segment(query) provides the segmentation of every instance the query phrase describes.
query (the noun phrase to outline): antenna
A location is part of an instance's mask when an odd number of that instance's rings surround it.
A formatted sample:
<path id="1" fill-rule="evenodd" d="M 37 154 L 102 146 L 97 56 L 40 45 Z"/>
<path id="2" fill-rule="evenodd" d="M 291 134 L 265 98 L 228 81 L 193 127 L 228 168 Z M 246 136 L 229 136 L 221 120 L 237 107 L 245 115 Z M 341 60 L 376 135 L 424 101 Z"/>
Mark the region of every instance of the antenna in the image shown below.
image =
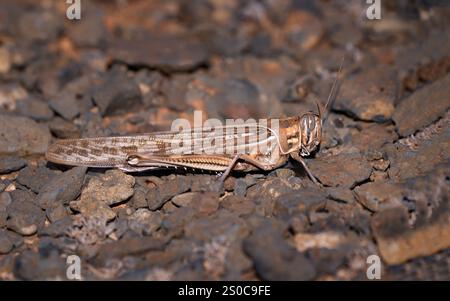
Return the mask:
<path id="1" fill-rule="evenodd" d="M 339 78 L 341 74 L 345 58 L 345 54 L 342 58 L 338 71 L 338 72 L 331 88 L 326 104 L 324 110 L 323 122 L 324 124 L 326 120 L 331 109 L 333 103 L 337 97 L 337 91 L 335 94 L 334 92 L 336 88 Z"/>

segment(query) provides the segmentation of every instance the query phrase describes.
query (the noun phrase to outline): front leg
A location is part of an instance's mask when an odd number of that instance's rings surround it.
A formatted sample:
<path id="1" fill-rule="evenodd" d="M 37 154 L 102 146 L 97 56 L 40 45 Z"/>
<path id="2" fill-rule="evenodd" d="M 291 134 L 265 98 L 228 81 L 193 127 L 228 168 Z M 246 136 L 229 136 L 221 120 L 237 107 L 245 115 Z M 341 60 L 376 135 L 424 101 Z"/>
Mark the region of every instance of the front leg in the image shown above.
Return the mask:
<path id="1" fill-rule="evenodd" d="M 313 175 L 306 164 L 303 159 L 298 153 L 294 152 L 290 153 L 290 154 L 292 158 L 300 163 L 301 163 L 305 170 L 308 175 L 313 182 L 318 185 L 319 183 L 318 181 Z"/>

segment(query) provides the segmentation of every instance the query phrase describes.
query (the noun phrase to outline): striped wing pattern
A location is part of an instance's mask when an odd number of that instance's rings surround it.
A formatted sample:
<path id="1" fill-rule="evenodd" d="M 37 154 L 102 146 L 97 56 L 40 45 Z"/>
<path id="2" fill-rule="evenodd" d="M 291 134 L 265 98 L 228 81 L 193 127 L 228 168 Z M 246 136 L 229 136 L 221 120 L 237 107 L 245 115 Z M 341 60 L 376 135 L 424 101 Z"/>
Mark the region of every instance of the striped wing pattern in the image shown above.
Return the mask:
<path id="1" fill-rule="evenodd" d="M 71 139 L 59 140 L 48 148 L 46 155 L 47 160 L 56 163 L 77 166 L 102 167 L 116 167 L 126 170 L 135 171 L 140 169 L 128 166 L 127 160 L 130 156 L 135 155 L 162 159 L 187 156 L 193 158 L 197 155 L 212 155 L 230 158 L 239 153 L 252 154 L 263 153 L 273 148 L 277 143 L 277 138 L 273 131 L 255 124 L 251 125 L 246 124 L 244 128 L 238 126 L 214 128 L 214 130 L 194 129 L 187 131 L 169 132 L 159 132 L 129 136 Z M 161 164 L 162 168 L 168 164 Z M 150 168 L 139 168 L 143 170 Z M 155 164 L 155 168 L 159 165 Z"/>

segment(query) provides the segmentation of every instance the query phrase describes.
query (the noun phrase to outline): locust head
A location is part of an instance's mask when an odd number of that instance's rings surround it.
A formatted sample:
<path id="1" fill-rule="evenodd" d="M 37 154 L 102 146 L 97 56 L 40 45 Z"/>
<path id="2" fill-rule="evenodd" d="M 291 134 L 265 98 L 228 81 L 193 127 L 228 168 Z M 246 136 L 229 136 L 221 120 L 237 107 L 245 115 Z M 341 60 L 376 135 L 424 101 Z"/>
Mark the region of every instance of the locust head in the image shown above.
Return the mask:
<path id="1" fill-rule="evenodd" d="M 308 112 L 300 117 L 300 126 L 299 124 L 300 132 L 300 147 L 299 151 L 301 156 L 308 156 L 317 149 L 320 144 L 321 140 L 322 132 L 322 121 L 320 115 L 312 112 Z"/>
<path id="2" fill-rule="evenodd" d="M 321 142 L 322 136 L 322 125 L 325 124 L 327 118 L 330 110 L 335 99 L 336 99 L 337 93 L 338 92 L 334 93 L 336 89 L 337 84 L 342 68 L 344 61 L 344 57 L 343 57 L 336 77 L 331 88 L 325 107 L 320 102 L 316 100 L 317 109 L 317 113 L 311 112 L 306 113 L 300 117 L 299 122 L 300 137 L 299 154 L 301 156 L 309 156 L 313 152 L 317 150 Z"/>

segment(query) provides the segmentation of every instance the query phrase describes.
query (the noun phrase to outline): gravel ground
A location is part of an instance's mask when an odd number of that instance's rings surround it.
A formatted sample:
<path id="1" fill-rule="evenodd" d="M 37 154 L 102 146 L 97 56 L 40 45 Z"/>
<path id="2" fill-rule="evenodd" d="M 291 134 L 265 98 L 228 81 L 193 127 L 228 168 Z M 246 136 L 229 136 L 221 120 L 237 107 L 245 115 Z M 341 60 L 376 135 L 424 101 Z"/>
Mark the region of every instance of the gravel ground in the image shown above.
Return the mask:
<path id="1" fill-rule="evenodd" d="M 79 255 L 83 279 L 211 280 L 366 280 L 367 256 L 378 255 L 382 260 L 382 280 L 450 280 L 450 6 L 443 1 L 382 1 L 382 20 L 367 20 L 365 1 L 241 0 L 143 1 L 82 1 L 81 20 L 67 20 L 65 1 L 25 1 L 2 0 L 0 6 L 0 280 L 66 279 L 66 256 Z M 166 170 L 128 174 L 121 171 L 61 166 L 45 161 L 43 154 L 55 139 L 119 135 L 167 130 L 175 118 L 192 118 L 193 110 L 202 110 L 205 118 L 261 118 L 298 115 L 314 107 L 314 99 L 325 100 L 343 55 L 346 59 L 339 93 L 327 123 L 320 151 L 306 161 L 321 184 L 314 185 L 295 161 L 271 172 L 234 173 L 222 184 L 214 174 Z"/>

